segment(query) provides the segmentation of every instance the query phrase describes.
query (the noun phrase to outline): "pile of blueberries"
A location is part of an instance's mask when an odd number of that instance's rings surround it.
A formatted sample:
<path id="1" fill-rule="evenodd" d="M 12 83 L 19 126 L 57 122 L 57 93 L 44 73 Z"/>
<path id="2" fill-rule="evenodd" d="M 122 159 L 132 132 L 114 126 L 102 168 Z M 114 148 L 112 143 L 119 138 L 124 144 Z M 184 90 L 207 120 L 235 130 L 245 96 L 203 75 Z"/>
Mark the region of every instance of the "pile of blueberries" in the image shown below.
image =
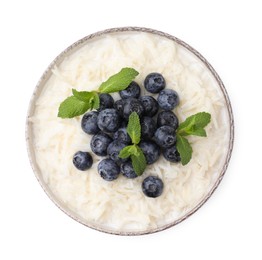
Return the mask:
<path id="1" fill-rule="evenodd" d="M 98 167 L 98 172 L 103 179 L 107 181 L 114 181 L 121 173 L 128 178 L 136 178 L 137 176 L 132 166 L 131 160 L 119 158 L 119 152 L 126 146 L 131 144 L 131 140 L 126 130 L 129 116 L 132 112 L 136 112 L 140 118 L 141 130 L 141 141 L 139 145 L 145 156 L 147 164 L 152 164 L 157 161 L 160 156 L 161 152 L 166 160 L 173 162 L 179 162 L 181 159 L 176 147 L 176 136 L 175 132 L 179 124 L 177 116 L 171 111 L 179 104 L 179 98 L 177 92 L 170 89 L 166 89 L 166 83 L 164 77 L 158 73 L 151 73 L 144 79 L 144 86 L 147 91 L 153 94 L 158 94 L 157 99 L 150 95 L 140 96 L 141 88 L 134 80 L 126 89 L 119 92 L 121 99 L 115 101 L 110 94 L 100 94 L 100 106 L 98 110 L 88 112 L 82 117 L 81 126 L 84 132 L 93 136 L 90 144 L 92 152 L 99 156 L 108 156 L 99 162 Z M 162 180 L 155 176 L 150 176 L 145 178 L 142 184 L 142 189 L 145 195 L 149 197 L 156 197 L 160 196 L 163 190 L 163 184 Z M 91 154 L 87 152 L 78 151 L 73 158 L 73 163 L 77 169 L 84 171 L 90 168 L 93 162 Z"/>

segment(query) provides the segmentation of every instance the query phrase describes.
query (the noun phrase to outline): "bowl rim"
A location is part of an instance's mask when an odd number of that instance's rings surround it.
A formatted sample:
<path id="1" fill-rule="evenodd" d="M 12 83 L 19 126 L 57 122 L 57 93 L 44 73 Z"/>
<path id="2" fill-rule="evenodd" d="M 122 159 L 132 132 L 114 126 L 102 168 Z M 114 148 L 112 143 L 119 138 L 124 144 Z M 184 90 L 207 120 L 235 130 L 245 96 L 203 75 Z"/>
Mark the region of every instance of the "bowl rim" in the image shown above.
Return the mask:
<path id="1" fill-rule="evenodd" d="M 231 102 L 225 87 L 221 79 L 215 70 L 207 60 L 196 50 L 188 44 L 176 37 L 164 32 L 157 30 L 144 27 L 135 27 L 129 26 L 127 27 L 118 27 L 102 30 L 88 35 L 73 43 L 58 55 L 49 65 L 40 78 L 34 90 L 29 103 L 26 120 L 25 135 L 27 151 L 31 167 L 37 180 L 49 198 L 56 206 L 70 217 L 80 223 L 90 228 L 106 233 L 117 235 L 130 236 L 150 234 L 164 230 L 174 226 L 180 223 L 196 212 L 201 207 L 202 207 L 211 196 L 217 188 L 224 176 L 228 166 L 232 153 L 234 141 L 234 120 Z M 33 142 L 32 124 L 29 119 L 33 115 L 35 102 L 46 82 L 49 78 L 55 65 L 60 64 L 66 56 L 70 55 L 70 53 L 74 52 L 88 41 L 94 38 L 105 35 L 115 33 L 120 33 L 123 32 L 142 32 L 154 34 L 171 40 L 184 47 L 200 59 L 211 73 L 220 87 L 224 97 L 229 117 L 230 130 L 229 137 L 229 141 L 226 158 L 221 172 L 210 190 L 198 204 L 183 216 L 173 222 L 160 226 L 156 228 L 142 231 L 118 231 L 105 229 L 87 221 L 68 208 L 54 195 L 48 186 L 44 181 L 41 175 L 41 172 L 36 163 L 32 140 Z"/>

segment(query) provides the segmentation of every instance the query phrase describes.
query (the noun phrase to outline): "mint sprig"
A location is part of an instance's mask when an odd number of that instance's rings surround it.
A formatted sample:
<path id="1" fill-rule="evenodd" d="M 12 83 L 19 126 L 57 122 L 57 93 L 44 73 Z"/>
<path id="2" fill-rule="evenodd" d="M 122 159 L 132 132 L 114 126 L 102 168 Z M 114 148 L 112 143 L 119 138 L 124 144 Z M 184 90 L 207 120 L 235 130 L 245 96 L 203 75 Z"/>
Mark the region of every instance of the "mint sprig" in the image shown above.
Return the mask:
<path id="1" fill-rule="evenodd" d="M 182 165 L 186 165 L 191 159 L 192 155 L 192 148 L 190 144 L 186 138 L 178 134 L 177 133 L 177 137 L 176 146 L 181 158 L 181 161 Z"/>
<path id="2" fill-rule="evenodd" d="M 137 153 L 134 155 L 133 153 L 131 156 L 132 165 L 134 169 L 134 170 L 138 176 L 142 175 L 146 167 L 146 159 L 143 152 L 139 146 L 135 146 L 137 147 Z"/>
<path id="3" fill-rule="evenodd" d="M 112 93 L 120 91 L 126 89 L 132 81 L 139 73 L 135 69 L 131 68 L 122 68 L 121 71 L 113 75 L 106 81 L 102 83 L 97 91 L 79 91 L 72 89 L 73 96 L 71 96 L 64 100 L 60 105 L 58 111 L 58 117 L 65 118 L 72 118 L 84 114 L 87 110 L 98 109 L 100 104 L 99 93 Z"/>
<path id="4" fill-rule="evenodd" d="M 120 151 L 119 156 L 119 157 L 123 159 L 127 158 L 131 158 L 133 168 L 136 174 L 139 176 L 143 173 L 146 167 L 146 159 L 144 154 L 140 147 L 138 145 L 139 141 L 140 143 L 141 135 L 141 127 L 139 117 L 137 113 L 133 111 L 129 117 L 129 119 L 127 129 L 127 133 L 128 133 L 131 139 L 133 144 L 125 147 Z"/>
<path id="5" fill-rule="evenodd" d="M 90 107 L 89 103 L 82 101 L 78 99 L 74 96 L 70 96 L 60 104 L 58 115 L 58 117 L 65 118 L 73 118 L 73 117 L 81 115 L 87 111 Z"/>
<path id="6" fill-rule="evenodd" d="M 88 110 L 91 109 L 95 109 L 99 108 L 99 105 L 100 101 L 98 93 L 94 91 L 90 92 L 84 91 L 78 92 L 77 90 L 73 89 L 72 90 L 73 96 L 71 96 L 66 99 L 60 104 L 58 113 L 58 117 L 65 118 L 72 118 L 76 116 L 79 116 L 83 114 Z"/>
<path id="7" fill-rule="evenodd" d="M 193 115 L 189 117 L 183 122 L 180 124 L 176 132 L 177 140 L 176 146 L 181 158 L 182 165 L 185 165 L 191 160 L 192 156 L 192 151 L 193 153 L 192 147 L 188 141 L 185 137 L 186 136 L 193 135 L 197 136 L 206 137 L 206 132 L 204 128 L 206 126 L 210 123 L 211 119 L 211 115 L 208 113 L 204 112 L 200 112 L 198 113 Z"/>
<path id="8" fill-rule="evenodd" d="M 189 117 L 183 122 L 180 124 L 177 130 L 178 133 L 183 136 L 192 135 L 202 136 L 206 136 L 206 131 L 205 133 L 204 127 L 208 125 L 209 124 L 211 120 L 211 115 L 208 113 L 204 112 L 200 112 L 196 114 Z"/>
<path id="9" fill-rule="evenodd" d="M 120 91 L 126 88 L 139 73 L 134 69 L 132 68 L 122 68 L 121 71 L 116 74 L 112 76 L 106 81 L 104 82 L 100 85 L 99 90 L 102 93 L 111 93 Z"/>
<path id="10" fill-rule="evenodd" d="M 98 109 L 100 104 L 100 101 L 98 93 L 95 91 L 90 92 L 86 91 L 80 91 L 80 92 L 74 89 L 72 89 L 72 92 L 75 97 L 80 100 L 89 104 L 89 108 L 92 109 Z"/>
<path id="11" fill-rule="evenodd" d="M 128 123 L 127 128 L 127 132 L 129 135 L 131 139 L 133 144 L 138 144 L 140 142 L 141 136 L 141 129 L 140 120 L 138 114 L 135 112 L 134 112 L 130 114 Z"/>

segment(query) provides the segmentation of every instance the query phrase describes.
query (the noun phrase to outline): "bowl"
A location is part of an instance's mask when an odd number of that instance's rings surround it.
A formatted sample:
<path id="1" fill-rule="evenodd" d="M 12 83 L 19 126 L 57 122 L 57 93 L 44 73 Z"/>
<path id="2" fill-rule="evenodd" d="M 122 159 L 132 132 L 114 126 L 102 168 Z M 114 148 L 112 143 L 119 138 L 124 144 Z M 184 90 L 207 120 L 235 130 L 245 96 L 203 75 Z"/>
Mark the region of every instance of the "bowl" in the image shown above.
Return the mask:
<path id="1" fill-rule="evenodd" d="M 221 181 L 225 173 L 230 160 L 233 146 L 234 136 L 234 123 L 232 109 L 230 101 L 224 85 L 215 70 L 201 54 L 189 45 L 181 40 L 173 36 L 166 33 L 151 29 L 139 27 L 122 27 L 109 29 L 89 35 L 74 43 L 56 57 L 43 74 L 34 90 L 29 106 L 26 123 L 26 140 L 29 159 L 34 173 L 40 185 L 51 200 L 64 212 L 69 216 L 84 225 L 94 229 L 108 233 L 120 235 L 139 235 L 157 232 L 174 226 L 186 219 L 198 210 L 210 197 L 216 189 Z M 35 142 L 34 127 L 36 123 L 33 119 L 39 99 L 43 94 L 47 85 L 55 72 L 57 77 L 65 77 L 67 76 L 55 70 L 66 61 L 70 60 L 71 55 L 78 53 L 79 57 L 82 55 L 81 51 L 84 46 L 89 46 L 93 48 L 98 45 L 101 38 L 106 41 L 116 35 L 121 35 L 127 44 L 133 44 L 128 41 L 128 36 L 140 37 L 145 35 L 149 37 L 157 37 L 155 43 L 161 42 L 161 48 L 165 48 L 166 44 L 168 45 L 170 41 L 175 44 L 184 56 L 190 55 L 202 65 L 199 67 L 194 63 L 183 64 L 185 68 L 191 71 L 202 70 L 209 74 L 217 87 L 216 91 L 218 91 L 223 99 L 222 106 L 226 114 L 225 120 L 227 137 L 223 160 L 216 174 L 211 175 L 209 185 L 199 199 L 190 206 L 186 207 L 181 206 L 182 213 L 179 215 L 171 214 L 168 220 L 158 222 L 154 226 L 138 228 L 133 228 L 132 225 L 126 229 L 104 225 L 93 217 L 92 221 L 87 219 L 68 204 L 68 199 L 62 199 L 58 192 L 53 191 L 62 183 L 51 184 L 52 174 L 47 178 L 43 171 L 44 167 L 39 167 L 39 163 L 37 160 L 37 152 L 38 147 Z M 173 72 L 174 74 L 181 69 L 178 65 Z M 76 204 L 84 198 L 74 198 Z M 96 185 L 105 185 L 98 181 Z M 141 51 L 136 45 L 136 52 Z M 87 177 L 80 176 L 82 178 L 85 182 Z M 105 51 L 103 59 L 107 59 Z M 163 61 L 163 66 L 169 67 Z M 46 104 L 55 107 L 56 104 Z M 117 49 L 124 46 L 116 46 Z M 145 47 L 143 51 L 149 51 Z M 96 62 L 96 57 L 94 56 L 94 62 Z M 72 86 L 74 84 L 71 76 Z M 53 162 L 50 160 L 51 168 Z M 67 73 L 72 73 L 69 69 Z M 67 121 L 69 125 L 72 122 Z M 169 177 L 174 179 L 174 176 Z M 75 124 L 77 122 L 71 121 Z"/>

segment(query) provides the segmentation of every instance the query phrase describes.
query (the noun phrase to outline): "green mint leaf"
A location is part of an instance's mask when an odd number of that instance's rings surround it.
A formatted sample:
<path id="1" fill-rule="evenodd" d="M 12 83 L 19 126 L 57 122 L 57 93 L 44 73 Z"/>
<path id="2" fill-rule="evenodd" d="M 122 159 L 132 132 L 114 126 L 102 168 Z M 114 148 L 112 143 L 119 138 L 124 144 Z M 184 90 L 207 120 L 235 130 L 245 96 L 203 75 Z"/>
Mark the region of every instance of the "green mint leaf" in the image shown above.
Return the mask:
<path id="1" fill-rule="evenodd" d="M 120 151 L 119 156 L 119 157 L 124 159 L 130 157 L 132 155 L 139 156 L 140 154 L 140 152 L 138 148 L 140 148 L 137 145 L 133 144 L 134 145 L 130 145 L 125 147 Z"/>
<path id="2" fill-rule="evenodd" d="M 121 151 L 120 150 L 119 157 L 124 159 L 130 157 L 131 157 L 132 165 L 135 172 L 139 177 L 144 171 L 146 167 L 146 159 L 143 152 L 140 147 L 135 144 L 124 147 Z"/>
<path id="3" fill-rule="evenodd" d="M 89 103 L 90 109 L 98 109 L 100 104 L 100 101 L 98 93 L 94 91 L 89 92 L 87 91 L 78 91 L 74 89 L 72 89 L 72 92 L 75 97 L 81 101 Z"/>
<path id="4" fill-rule="evenodd" d="M 176 146 L 181 158 L 182 165 L 186 165 L 191 159 L 192 155 L 192 148 L 190 144 L 186 138 L 177 134 L 177 139 Z"/>
<path id="5" fill-rule="evenodd" d="M 81 91 L 79 91 L 75 90 L 77 89 L 72 89 L 72 92 L 75 97 L 80 100 L 85 102 L 89 102 L 91 98 L 92 100 L 93 96 L 94 98 L 95 92 Z"/>
<path id="6" fill-rule="evenodd" d="M 108 80 L 104 82 L 100 85 L 99 90 L 102 93 L 110 93 L 117 92 L 123 90 L 128 87 L 128 86 L 137 75 L 139 74 L 135 69 L 131 68 L 122 68 L 121 71 L 116 74 L 115 74 L 108 79 Z"/>
<path id="7" fill-rule="evenodd" d="M 207 135 L 205 129 L 201 128 L 196 128 L 198 129 L 195 129 L 191 131 L 187 132 L 190 133 L 187 135 L 193 135 L 197 136 L 206 137 Z"/>
<path id="8" fill-rule="evenodd" d="M 138 114 L 136 112 L 132 112 L 129 117 L 129 119 L 127 128 L 127 132 L 129 135 L 131 139 L 133 144 L 138 144 L 140 142 L 141 136 L 141 129 L 140 120 Z"/>
<path id="9" fill-rule="evenodd" d="M 138 176 L 142 175 L 142 174 L 146 168 L 146 159 L 144 154 L 140 147 L 139 147 L 135 145 L 135 146 L 137 150 L 137 154 L 135 155 L 131 155 L 131 159 L 133 168 L 135 172 Z"/>
<path id="10" fill-rule="evenodd" d="M 204 129 L 203 129 L 211 120 L 211 115 L 208 113 L 204 112 L 200 112 L 187 118 L 185 121 L 180 124 L 176 132 L 182 136 L 191 135 L 203 136 L 206 136 L 206 133 Z"/>
<path id="11" fill-rule="evenodd" d="M 124 159 L 130 157 L 133 153 L 134 155 L 134 150 L 133 152 L 134 148 L 133 148 L 134 146 L 132 145 L 130 145 L 125 147 L 120 151 L 119 156 L 120 158 Z"/>
<path id="12" fill-rule="evenodd" d="M 100 106 L 100 100 L 99 96 L 97 92 L 94 92 L 93 103 L 93 107 L 94 109 L 98 109 Z"/>
<path id="13" fill-rule="evenodd" d="M 63 118 L 71 118 L 84 114 L 89 108 L 90 110 L 90 104 L 86 102 L 80 100 L 74 96 L 71 96 L 66 99 L 60 104 L 58 113 L 58 117 Z"/>
<path id="14" fill-rule="evenodd" d="M 97 91 L 77 91 L 76 89 L 72 89 L 73 96 L 66 99 L 60 104 L 58 113 L 58 117 L 65 118 L 72 118 L 80 115 L 84 113 L 89 109 L 98 109 L 100 105 L 100 99 Z M 119 91 L 125 89 L 131 82 L 139 73 L 135 69 L 131 68 L 123 68 L 120 72 L 110 77 L 107 81 L 103 82 L 99 88 L 99 91 L 103 93 L 110 93 Z"/>

